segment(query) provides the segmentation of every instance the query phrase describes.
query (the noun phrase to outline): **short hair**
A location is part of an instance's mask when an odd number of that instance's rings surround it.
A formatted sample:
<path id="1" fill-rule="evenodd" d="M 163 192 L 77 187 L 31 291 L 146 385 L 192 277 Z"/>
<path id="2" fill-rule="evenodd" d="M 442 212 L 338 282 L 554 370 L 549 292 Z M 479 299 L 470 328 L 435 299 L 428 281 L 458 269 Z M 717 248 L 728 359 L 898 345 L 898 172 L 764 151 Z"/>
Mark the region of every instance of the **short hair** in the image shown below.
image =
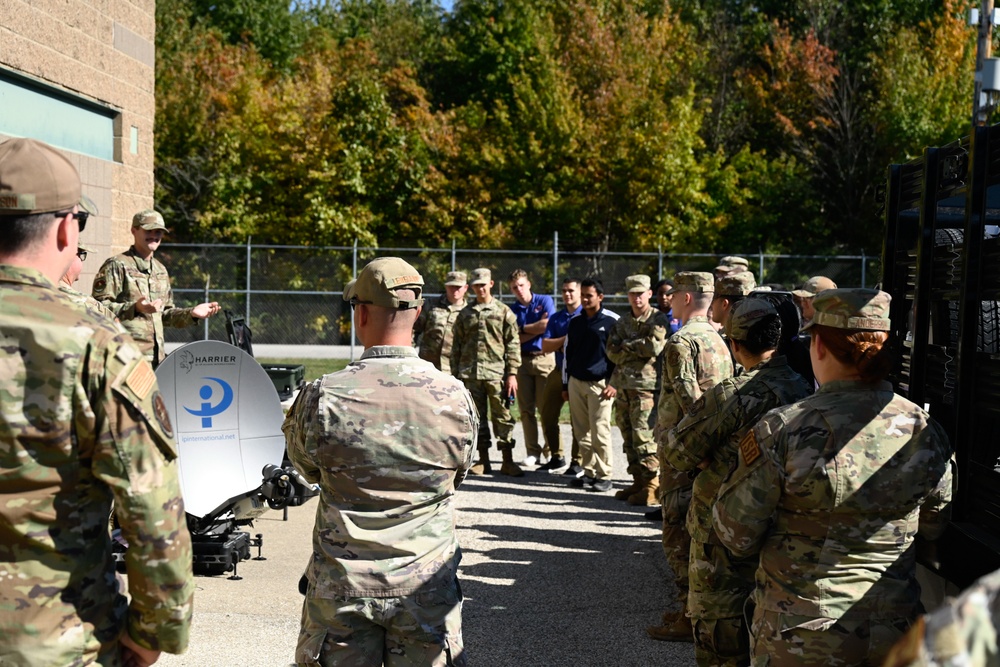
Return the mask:
<path id="1" fill-rule="evenodd" d="M 582 286 L 581 279 L 574 277 L 567 277 L 562 280 L 562 286 L 570 283 L 575 283 Z"/>
<path id="2" fill-rule="evenodd" d="M 27 250 L 41 241 L 58 218 L 69 214 L 68 210 L 64 212 L 45 212 L 22 216 L 2 216 L 0 223 L 3 228 L 3 232 L 0 236 L 0 253 L 7 255 L 13 255 Z"/>
<path id="3" fill-rule="evenodd" d="M 748 329 L 745 340 L 736 340 L 741 346 L 745 347 L 750 354 L 758 356 L 767 351 L 777 349 L 781 340 L 782 322 L 779 314 L 775 313 L 766 316 L 754 324 Z"/>
<path id="4" fill-rule="evenodd" d="M 604 291 L 602 282 L 598 279 L 594 278 L 587 278 L 580 281 L 581 290 L 586 287 L 590 287 L 594 288 L 597 295 L 602 296 L 604 295 Z"/>
<path id="5" fill-rule="evenodd" d="M 672 288 L 674 285 L 673 281 L 667 278 L 663 278 L 656 283 L 652 291 L 656 294 L 660 288 L 666 285 Z"/>
<path id="6" fill-rule="evenodd" d="M 710 307 L 715 293 L 707 292 L 690 292 L 692 299 L 692 305 L 699 309 L 706 309 Z"/>
<path id="7" fill-rule="evenodd" d="M 513 282 L 521 278 L 530 279 L 527 272 L 522 269 L 516 269 L 512 271 L 508 279 L 508 283 Z"/>

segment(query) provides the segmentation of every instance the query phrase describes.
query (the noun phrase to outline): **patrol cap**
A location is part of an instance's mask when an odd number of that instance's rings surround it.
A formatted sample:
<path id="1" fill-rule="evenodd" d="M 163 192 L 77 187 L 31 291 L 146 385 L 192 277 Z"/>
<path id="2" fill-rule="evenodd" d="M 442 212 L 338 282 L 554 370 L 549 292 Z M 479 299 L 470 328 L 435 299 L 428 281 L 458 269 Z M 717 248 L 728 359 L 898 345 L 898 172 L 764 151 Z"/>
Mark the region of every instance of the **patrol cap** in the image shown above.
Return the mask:
<path id="1" fill-rule="evenodd" d="M 713 274 L 706 272 L 684 271 L 677 273 L 674 278 L 674 287 L 666 293 L 671 294 L 678 292 L 712 293 L 714 290 L 715 282 Z"/>
<path id="2" fill-rule="evenodd" d="M 746 296 L 756 288 L 756 282 L 753 274 L 747 271 L 743 271 L 722 277 L 715 281 L 715 296 Z"/>
<path id="3" fill-rule="evenodd" d="M 745 258 L 737 256 L 725 256 L 720 260 L 720 264 L 715 267 L 714 271 L 722 273 L 737 273 L 749 270 L 749 261 Z"/>
<path id="4" fill-rule="evenodd" d="M 464 286 L 467 282 L 467 278 L 465 272 L 455 271 L 447 273 L 445 284 L 447 286 Z"/>
<path id="5" fill-rule="evenodd" d="M 346 285 L 343 296 L 344 300 L 353 304 L 362 303 L 403 310 L 415 308 L 423 304 L 423 300 L 420 296 L 424 282 L 418 271 L 411 265 L 400 258 L 394 257 L 376 258 L 363 268 L 357 278 Z M 400 300 L 394 291 L 399 289 L 415 289 L 417 297 L 411 300 Z"/>
<path id="6" fill-rule="evenodd" d="M 0 143 L 0 215 L 25 216 L 40 213 L 68 210 L 81 202 L 82 188 L 78 172 L 68 159 L 46 143 L 33 139 L 19 138 Z"/>
<path id="7" fill-rule="evenodd" d="M 152 209 L 146 209 L 137 213 L 133 216 L 132 225 L 133 228 L 140 228 L 144 230 L 149 231 L 161 229 L 161 230 L 168 231 L 165 225 L 162 215 L 158 212 Z"/>
<path id="8" fill-rule="evenodd" d="M 627 277 L 625 281 L 626 292 L 630 293 L 639 292 L 644 292 L 650 290 L 651 281 L 648 275 L 640 274 L 635 274 Z"/>
<path id="9" fill-rule="evenodd" d="M 478 268 L 473 270 L 471 275 L 472 279 L 470 285 L 487 284 L 492 281 L 490 269 L 485 268 Z"/>
<path id="10" fill-rule="evenodd" d="M 766 300 L 754 298 L 748 298 L 740 301 L 733 309 L 726 324 L 726 334 L 731 339 L 739 341 L 746 341 L 751 328 L 769 316 L 777 316 L 776 308 Z"/>
<path id="11" fill-rule="evenodd" d="M 883 291 L 872 289 L 854 288 L 852 289 L 835 289 L 827 290 L 817 296 L 812 304 L 815 311 L 812 320 L 804 326 L 803 331 L 814 325 L 821 325 L 841 329 L 884 331 L 890 331 L 889 308 L 891 296 Z"/>
<path id="12" fill-rule="evenodd" d="M 819 292 L 830 289 L 837 289 L 837 285 L 830 279 L 824 276 L 814 276 L 807 280 L 799 289 L 793 290 L 791 293 L 796 296 L 808 298 L 815 297 Z"/>

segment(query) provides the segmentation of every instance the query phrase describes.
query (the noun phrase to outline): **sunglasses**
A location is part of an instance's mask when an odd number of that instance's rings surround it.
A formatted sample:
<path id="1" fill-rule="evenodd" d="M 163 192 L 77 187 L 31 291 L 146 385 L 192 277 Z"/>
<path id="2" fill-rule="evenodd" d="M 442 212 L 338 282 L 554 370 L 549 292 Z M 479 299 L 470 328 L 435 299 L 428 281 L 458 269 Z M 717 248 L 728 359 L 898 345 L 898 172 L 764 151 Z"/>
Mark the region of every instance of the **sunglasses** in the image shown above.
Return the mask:
<path id="1" fill-rule="evenodd" d="M 58 218 L 62 218 L 68 215 L 74 218 L 78 223 L 80 232 L 84 232 L 90 213 L 84 210 L 80 210 L 75 213 L 68 211 L 55 212 L 55 216 Z"/>
<path id="2" fill-rule="evenodd" d="M 85 250 L 78 250 L 76 254 L 76 256 L 82 261 L 80 262 L 86 261 L 88 254 L 89 253 Z"/>

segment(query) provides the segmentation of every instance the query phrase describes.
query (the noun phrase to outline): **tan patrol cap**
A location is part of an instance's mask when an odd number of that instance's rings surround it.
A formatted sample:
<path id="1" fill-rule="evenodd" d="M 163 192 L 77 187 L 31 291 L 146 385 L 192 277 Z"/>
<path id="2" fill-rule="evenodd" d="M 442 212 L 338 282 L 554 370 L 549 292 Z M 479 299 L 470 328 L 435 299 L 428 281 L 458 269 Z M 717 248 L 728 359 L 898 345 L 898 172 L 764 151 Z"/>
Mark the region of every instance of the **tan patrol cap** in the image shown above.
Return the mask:
<path id="1" fill-rule="evenodd" d="M 630 293 L 639 292 L 644 292 L 650 290 L 651 281 L 648 275 L 640 274 L 635 274 L 627 277 L 625 281 L 626 292 Z"/>
<path id="2" fill-rule="evenodd" d="M 841 329 L 884 331 L 890 331 L 889 308 L 891 298 L 889 294 L 875 289 L 853 288 L 855 289 L 836 289 L 826 290 L 815 298 L 812 305 L 815 311 L 812 320 L 803 327 L 803 331 L 815 325 L 821 325 Z"/>
<path id="3" fill-rule="evenodd" d="M 820 292 L 830 289 L 837 289 L 837 285 L 831 279 L 824 276 L 814 276 L 809 279 L 798 289 L 791 292 L 793 295 L 806 298 L 814 297 Z"/>
<path id="4" fill-rule="evenodd" d="M 465 272 L 455 271 L 447 273 L 445 284 L 447 286 L 464 286 L 467 282 L 467 278 Z"/>
<path id="5" fill-rule="evenodd" d="M 343 296 L 344 300 L 353 304 L 362 303 L 403 310 L 415 308 L 423 304 L 423 300 L 420 296 L 424 282 L 418 271 L 410 264 L 398 257 L 376 258 L 365 266 L 357 278 L 346 285 Z M 415 289 L 418 298 L 410 300 L 400 300 L 394 292 L 399 289 Z"/>
<path id="6" fill-rule="evenodd" d="M 706 272 L 683 271 L 677 273 L 674 278 L 674 287 L 666 293 L 671 294 L 678 292 L 712 293 L 714 290 L 715 282 L 713 274 Z"/>
<path id="7" fill-rule="evenodd" d="M 78 172 L 66 157 L 46 143 L 32 139 L 9 139 L 0 145 L 0 215 L 24 216 L 41 213 L 69 210 L 81 202 L 82 188 Z"/>
<path id="8" fill-rule="evenodd" d="M 152 209 L 146 209 L 137 213 L 133 216 L 132 227 L 149 231 L 161 229 L 161 230 L 168 231 L 165 225 L 162 215 L 158 212 Z"/>
<path id="9" fill-rule="evenodd" d="M 769 316 L 777 316 L 777 312 L 774 306 L 766 300 L 753 298 L 748 298 L 740 301 L 733 309 L 726 324 L 726 333 L 729 338 L 738 341 L 746 341 L 751 328 Z"/>
<path id="10" fill-rule="evenodd" d="M 472 279 L 470 285 L 487 284 L 492 281 L 490 269 L 485 268 L 478 268 L 473 270 L 471 275 Z"/>
<path id="11" fill-rule="evenodd" d="M 720 278 L 715 281 L 715 296 L 746 296 L 757 287 L 754 275 L 746 270 L 742 272 L 728 275 Z"/>

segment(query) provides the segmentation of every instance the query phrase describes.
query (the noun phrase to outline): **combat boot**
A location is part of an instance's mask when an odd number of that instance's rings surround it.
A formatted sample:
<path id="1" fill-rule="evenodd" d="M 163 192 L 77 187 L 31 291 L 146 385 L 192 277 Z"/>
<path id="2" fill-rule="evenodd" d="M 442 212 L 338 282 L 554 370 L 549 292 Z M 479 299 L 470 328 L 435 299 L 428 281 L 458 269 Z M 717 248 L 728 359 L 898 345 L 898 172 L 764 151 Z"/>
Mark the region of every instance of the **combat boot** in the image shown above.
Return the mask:
<path id="1" fill-rule="evenodd" d="M 473 475 L 479 475 L 490 474 L 492 471 L 488 451 L 480 452 L 478 461 L 469 469 L 469 473 Z"/>
<path id="2" fill-rule="evenodd" d="M 659 480 L 657 476 L 653 476 L 652 478 L 645 480 L 639 490 L 629 496 L 627 500 L 630 505 L 641 506 L 653 506 L 659 504 L 658 494 L 659 484 Z"/>
<path id="3" fill-rule="evenodd" d="M 502 451 L 503 456 L 503 460 L 500 471 L 501 474 L 514 477 L 520 477 L 524 476 L 524 472 L 517 463 L 514 462 L 511 449 L 506 449 Z"/>
<path id="4" fill-rule="evenodd" d="M 660 641 L 689 642 L 693 642 L 693 628 L 690 619 L 681 612 L 668 612 L 664 614 L 662 625 L 656 626 L 650 626 L 646 628 L 647 634 L 653 639 Z"/>
<path id="5" fill-rule="evenodd" d="M 643 482 L 636 473 L 632 473 L 633 480 L 632 484 L 618 491 L 614 495 L 615 498 L 621 500 L 628 500 L 630 496 L 639 491 L 643 486 Z"/>

